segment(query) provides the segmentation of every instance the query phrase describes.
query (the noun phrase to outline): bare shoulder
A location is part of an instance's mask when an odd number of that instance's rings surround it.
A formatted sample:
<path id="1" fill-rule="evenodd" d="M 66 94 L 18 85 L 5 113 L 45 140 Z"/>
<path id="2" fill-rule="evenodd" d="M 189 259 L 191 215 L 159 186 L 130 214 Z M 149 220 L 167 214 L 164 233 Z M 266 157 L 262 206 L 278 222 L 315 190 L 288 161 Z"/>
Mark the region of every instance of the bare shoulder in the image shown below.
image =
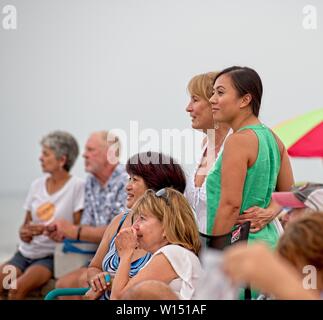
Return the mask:
<path id="1" fill-rule="evenodd" d="M 230 163 L 238 161 L 242 164 L 248 162 L 249 165 L 251 160 L 252 163 L 257 154 L 258 146 L 258 139 L 255 133 L 251 130 L 245 130 L 238 132 L 236 132 L 228 137 L 224 147 L 223 156 L 224 161 L 226 162 L 230 161 Z"/>
<path id="2" fill-rule="evenodd" d="M 107 227 L 105 231 L 104 236 L 106 238 L 111 238 L 114 233 L 116 232 L 123 215 L 124 215 L 124 212 L 122 212 L 113 218 L 113 219 Z"/>
<path id="3" fill-rule="evenodd" d="M 110 224 L 111 225 L 115 224 L 119 224 L 119 223 L 121 219 L 125 213 L 124 211 L 122 212 L 113 218 Z"/>

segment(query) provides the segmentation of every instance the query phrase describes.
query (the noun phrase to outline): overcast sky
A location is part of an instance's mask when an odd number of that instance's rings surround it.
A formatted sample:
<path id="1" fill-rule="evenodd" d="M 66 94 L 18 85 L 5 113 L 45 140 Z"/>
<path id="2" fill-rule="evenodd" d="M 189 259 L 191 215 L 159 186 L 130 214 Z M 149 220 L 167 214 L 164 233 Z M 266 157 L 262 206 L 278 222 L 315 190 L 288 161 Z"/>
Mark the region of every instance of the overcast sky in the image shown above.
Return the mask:
<path id="1" fill-rule="evenodd" d="M 188 100 L 187 83 L 193 75 L 234 65 L 245 65 L 255 68 L 262 78 L 264 87 L 261 120 L 271 126 L 311 110 L 323 107 L 322 77 L 323 73 L 323 2 L 319 0 L 308 1 L 296 0 L 261 1 L 257 0 L 242 1 L 236 0 L 86 0 L 0 0 L 0 22 L 7 16 L 2 10 L 7 4 L 14 5 L 17 11 L 17 30 L 7 30 L 0 24 L 0 126 L 1 144 L 0 195 L 15 192 L 26 192 L 32 180 L 41 174 L 38 158 L 40 151 L 39 140 L 48 132 L 57 129 L 70 131 L 78 140 L 82 150 L 89 132 L 100 129 L 120 129 L 128 134 L 128 141 L 124 141 L 124 159 L 136 148 L 128 142 L 136 137 L 134 133 L 129 137 L 131 123 L 138 126 L 138 148 L 147 146 L 147 136 L 155 134 L 147 128 L 158 130 L 159 148 L 165 151 L 166 145 L 161 134 L 162 130 L 178 129 L 192 141 L 188 145 L 183 142 L 174 145 L 177 152 L 192 152 L 189 162 L 184 156 L 180 159 L 188 171 L 192 168 L 192 164 L 199 147 L 197 140 L 189 136 L 190 120 L 185 110 Z M 296 180 L 323 181 L 323 160 L 298 160 L 292 162 Z M 84 177 L 83 161 L 79 158 L 73 173 Z M 312 11 L 306 11 L 306 5 L 312 5 Z M 155 141 L 153 147 L 158 148 Z"/>

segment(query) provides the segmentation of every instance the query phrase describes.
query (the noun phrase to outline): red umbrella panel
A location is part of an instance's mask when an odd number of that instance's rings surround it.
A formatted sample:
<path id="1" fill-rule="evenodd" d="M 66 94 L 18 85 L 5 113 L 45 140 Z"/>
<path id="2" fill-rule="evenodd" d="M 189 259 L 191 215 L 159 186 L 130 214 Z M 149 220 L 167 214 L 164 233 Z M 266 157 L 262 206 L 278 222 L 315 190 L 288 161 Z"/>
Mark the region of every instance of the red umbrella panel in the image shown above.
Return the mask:
<path id="1" fill-rule="evenodd" d="M 288 149 L 288 155 L 296 157 L 300 155 L 303 157 L 323 157 L 323 122 L 319 124 L 302 137 Z"/>
<path id="2" fill-rule="evenodd" d="M 272 129 L 278 135 L 285 145 L 290 156 L 297 157 L 316 157 L 323 158 L 323 108 L 306 113 L 291 120 L 286 121 Z"/>

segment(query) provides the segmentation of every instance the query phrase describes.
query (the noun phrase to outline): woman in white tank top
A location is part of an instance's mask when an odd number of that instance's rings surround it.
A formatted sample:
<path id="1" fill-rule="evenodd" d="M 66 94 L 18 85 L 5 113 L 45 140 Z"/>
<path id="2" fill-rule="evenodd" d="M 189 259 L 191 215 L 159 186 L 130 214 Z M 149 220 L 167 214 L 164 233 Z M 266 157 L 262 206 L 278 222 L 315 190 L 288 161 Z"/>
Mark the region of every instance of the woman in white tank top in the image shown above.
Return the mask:
<path id="1" fill-rule="evenodd" d="M 185 192 L 185 196 L 192 207 L 195 213 L 200 232 L 206 233 L 206 188 L 205 183 L 208 172 L 216 161 L 222 151 L 226 138 L 231 132 L 230 128 L 225 124 L 214 123 L 212 113 L 211 106 L 209 99 L 212 95 L 213 85 L 217 72 L 208 73 L 197 75 L 191 79 L 188 85 L 188 89 L 190 96 L 190 101 L 186 109 L 192 119 L 192 128 L 202 131 L 207 135 L 203 141 L 202 152 L 194 171 L 187 181 L 187 186 Z"/>

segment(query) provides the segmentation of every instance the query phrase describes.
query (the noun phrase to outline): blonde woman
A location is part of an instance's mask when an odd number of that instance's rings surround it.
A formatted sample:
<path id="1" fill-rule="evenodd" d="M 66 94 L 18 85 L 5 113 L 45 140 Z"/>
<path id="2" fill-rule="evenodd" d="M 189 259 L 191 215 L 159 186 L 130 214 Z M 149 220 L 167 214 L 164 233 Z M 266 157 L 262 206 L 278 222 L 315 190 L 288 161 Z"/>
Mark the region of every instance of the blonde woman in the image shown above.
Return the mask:
<path id="1" fill-rule="evenodd" d="M 127 290 L 140 282 L 147 280 L 154 280 L 161 281 L 169 285 L 172 290 L 177 294 L 180 299 L 191 299 L 194 293 L 197 281 L 201 273 L 201 267 L 200 262 L 197 256 L 200 248 L 200 242 L 197 227 L 192 210 L 187 201 L 181 193 L 171 188 L 166 188 L 155 192 L 151 190 L 147 190 L 143 197 L 139 199 L 133 210 L 135 221 L 132 227 L 123 229 L 116 237 L 116 245 L 120 259 L 120 263 L 113 282 L 111 299 L 120 299 Z M 152 253 L 152 257 L 144 268 L 143 267 L 135 277 L 129 279 L 129 270 L 132 257 L 137 247 L 143 249 L 148 252 Z"/>
<path id="2" fill-rule="evenodd" d="M 222 151 L 224 143 L 227 137 L 232 131 L 227 124 L 214 123 L 211 106 L 209 100 L 212 95 L 214 81 L 218 72 L 210 72 L 194 76 L 188 83 L 188 91 L 190 95 L 190 101 L 186 108 L 186 112 L 188 112 L 192 120 L 192 127 L 193 129 L 202 131 L 205 135 L 202 146 L 201 155 L 194 171 L 187 181 L 187 186 L 185 191 L 185 195 L 188 201 L 194 210 L 196 217 L 199 229 L 202 233 L 206 233 L 207 212 L 206 197 L 206 177 L 210 169 L 216 161 Z"/>

